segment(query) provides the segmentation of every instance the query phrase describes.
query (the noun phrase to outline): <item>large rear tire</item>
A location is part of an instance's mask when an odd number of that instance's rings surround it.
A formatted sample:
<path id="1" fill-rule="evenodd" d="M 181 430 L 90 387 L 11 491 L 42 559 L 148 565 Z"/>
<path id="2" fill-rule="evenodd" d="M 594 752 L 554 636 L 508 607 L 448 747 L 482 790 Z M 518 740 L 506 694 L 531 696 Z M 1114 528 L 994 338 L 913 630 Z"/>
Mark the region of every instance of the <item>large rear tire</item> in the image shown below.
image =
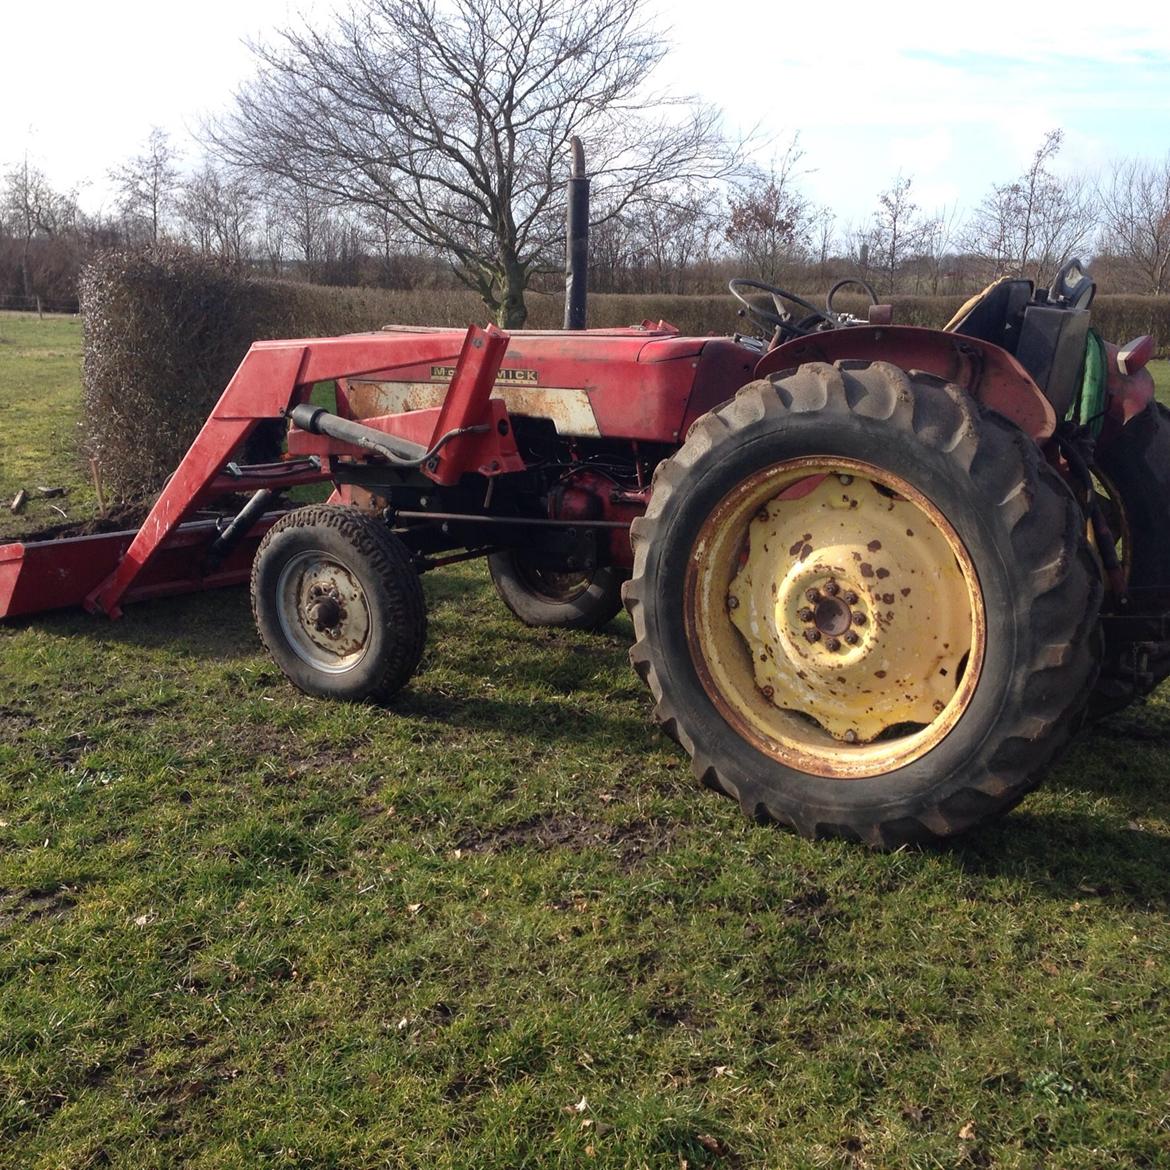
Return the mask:
<path id="1" fill-rule="evenodd" d="M 301 690 L 315 696 L 353 701 L 386 701 L 404 686 L 419 665 L 426 638 L 425 602 L 419 578 L 405 546 L 378 518 L 349 507 L 323 504 L 300 508 L 282 517 L 262 539 L 253 566 L 251 582 L 253 614 L 262 641 L 286 677 Z"/>
<path id="2" fill-rule="evenodd" d="M 656 720 L 688 750 L 700 781 L 738 800 L 749 816 L 775 819 L 808 836 L 843 836 L 884 848 L 949 837 L 1015 805 L 1030 789 L 1076 725 L 1096 674 L 1100 581 L 1075 502 L 1024 433 L 995 415 L 984 415 L 963 391 L 931 375 L 905 372 L 887 363 L 840 362 L 835 366 L 816 363 L 748 385 L 731 401 L 697 422 L 678 453 L 658 467 L 648 513 L 633 525 L 634 571 L 624 593 L 638 637 L 630 658 L 656 698 Z"/>

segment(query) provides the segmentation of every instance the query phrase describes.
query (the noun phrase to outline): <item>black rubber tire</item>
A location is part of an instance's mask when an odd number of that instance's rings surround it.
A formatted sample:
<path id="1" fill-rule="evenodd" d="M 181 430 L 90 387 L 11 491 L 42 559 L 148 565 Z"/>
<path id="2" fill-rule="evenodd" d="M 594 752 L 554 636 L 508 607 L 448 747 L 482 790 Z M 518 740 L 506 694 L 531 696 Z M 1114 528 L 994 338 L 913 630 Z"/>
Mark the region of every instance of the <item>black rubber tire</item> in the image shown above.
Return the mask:
<path id="1" fill-rule="evenodd" d="M 1120 710 L 1170 677 L 1170 643 L 1162 641 L 1161 620 L 1167 601 L 1150 600 L 1143 590 L 1160 590 L 1170 599 L 1170 410 L 1155 401 L 1123 427 L 1111 442 L 1098 445 L 1094 459 L 1116 492 L 1125 517 L 1129 569 L 1127 583 L 1133 592 L 1126 623 L 1104 623 L 1105 647 L 1101 675 L 1093 697 L 1092 712 L 1094 718 Z M 1132 641 L 1122 636 L 1123 632 L 1131 638 L 1137 633 L 1146 641 L 1145 668 L 1139 681 L 1132 665 Z M 1150 614 L 1148 629 L 1140 629 L 1138 615 Z"/>
<path id="2" fill-rule="evenodd" d="M 278 520 L 261 541 L 252 567 L 251 590 L 253 612 L 260 638 L 286 677 L 306 694 L 349 701 L 387 701 L 407 683 L 417 668 L 425 646 L 427 621 L 423 591 L 408 550 L 380 519 L 346 506 L 319 504 L 297 509 Z M 344 568 L 361 587 L 369 617 L 364 654 L 352 667 L 335 672 L 319 669 L 297 652 L 281 622 L 281 577 L 288 565 L 313 552 Z M 289 622 L 305 622 L 299 613 L 289 615 Z"/>
<path id="3" fill-rule="evenodd" d="M 729 402 L 696 422 L 678 453 L 657 468 L 648 512 L 633 527 L 634 571 L 624 593 L 637 635 L 630 659 L 656 699 L 655 718 L 690 754 L 699 781 L 738 800 L 748 816 L 786 823 L 804 836 L 839 836 L 886 848 L 950 837 L 1012 807 L 1038 783 L 1041 771 L 1072 734 L 1096 676 L 1099 643 L 1095 635 L 1102 582 L 1084 538 L 1080 508 L 1027 436 L 997 415 L 984 414 L 961 389 L 931 375 L 905 372 L 891 364 L 852 362 L 814 363 L 747 385 Z M 842 781 L 791 768 L 750 743 L 725 720 L 704 689 L 691 656 L 685 625 L 684 580 L 695 537 L 714 508 L 746 477 L 771 464 L 808 456 L 844 457 L 884 469 L 916 488 L 946 517 L 974 562 L 989 623 L 983 666 L 970 700 L 947 736 L 913 761 L 878 775 Z"/>
<path id="4" fill-rule="evenodd" d="M 527 626 L 592 630 L 599 629 L 613 619 L 622 609 L 621 588 L 626 575 L 614 567 L 600 567 L 581 574 L 582 585 L 562 590 L 554 581 L 527 567 L 522 553 L 510 550 L 488 556 L 489 571 L 497 593 L 514 616 Z"/>

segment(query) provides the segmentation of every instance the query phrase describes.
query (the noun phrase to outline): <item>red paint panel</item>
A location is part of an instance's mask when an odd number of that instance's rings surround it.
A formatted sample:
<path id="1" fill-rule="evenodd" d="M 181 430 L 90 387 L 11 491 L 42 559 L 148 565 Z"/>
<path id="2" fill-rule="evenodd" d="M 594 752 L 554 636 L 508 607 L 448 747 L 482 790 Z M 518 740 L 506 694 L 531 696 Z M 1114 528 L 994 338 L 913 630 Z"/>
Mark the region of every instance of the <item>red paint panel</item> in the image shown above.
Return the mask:
<path id="1" fill-rule="evenodd" d="M 451 431 L 486 424 L 497 439 L 490 399 L 502 358 L 509 344 L 509 336 L 492 327 L 482 330 L 473 326 L 467 333 L 454 374 L 439 412 L 429 447 Z M 441 485 L 455 485 L 465 472 L 477 470 L 485 436 L 466 435 L 454 439 L 437 455 L 437 466 L 432 468 L 429 461 L 424 473 Z"/>
<path id="2" fill-rule="evenodd" d="M 0 619 L 78 606 L 114 569 L 135 538 L 134 530 L 89 536 L 0 546 Z M 278 517 L 271 513 L 260 520 L 253 530 L 212 573 L 202 573 L 206 550 L 218 534 L 214 521 L 202 521 L 184 525 L 172 533 L 122 600 L 137 600 L 247 582 L 258 542 Z"/>
<path id="3" fill-rule="evenodd" d="M 679 338 L 675 332 L 661 333 L 634 329 L 619 331 L 541 333 L 514 333 L 500 369 L 535 372 L 535 386 L 586 390 L 602 436 L 664 442 L 678 441 L 701 354 L 714 342 L 705 338 Z M 409 381 L 442 385 L 444 379 L 431 377 L 432 360 L 384 369 L 366 375 L 370 380 Z"/>
<path id="4" fill-rule="evenodd" d="M 708 340 L 703 346 L 682 425 L 682 433 L 684 438 L 691 425 L 701 416 L 732 398 L 741 387 L 757 377 L 755 369 L 759 356 L 758 352 L 726 338 Z"/>

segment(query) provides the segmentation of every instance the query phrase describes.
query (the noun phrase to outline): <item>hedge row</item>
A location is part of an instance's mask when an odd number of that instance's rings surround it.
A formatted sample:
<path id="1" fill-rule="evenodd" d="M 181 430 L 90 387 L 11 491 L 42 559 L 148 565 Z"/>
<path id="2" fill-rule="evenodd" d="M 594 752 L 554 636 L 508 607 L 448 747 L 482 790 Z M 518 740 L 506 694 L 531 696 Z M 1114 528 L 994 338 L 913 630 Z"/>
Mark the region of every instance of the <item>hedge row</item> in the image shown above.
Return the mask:
<path id="1" fill-rule="evenodd" d="M 178 249 L 163 247 L 142 254 L 108 253 L 98 258 L 81 276 L 81 305 L 85 329 L 84 406 L 88 452 L 98 457 L 107 483 L 123 499 L 141 498 L 157 490 L 175 467 L 254 339 L 325 336 L 374 329 L 390 322 L 460 327 L 487 319 L 485 309 L 474 293 L 455 291 L 397 291 L 324 287 L 244 277 Z M 665 319 L 689 334 L 728 334 L 744 327 L 729 296 L 652 296 L 601 294 L 590 297 L 589 326 L 606 327 Z M 1094 307 L 1094 323 L 1104 336 L 1121 342 L 1145 332 L 1170 341 L 1170 297 L 1101 296 Z M 963 301 L 961 297 L 895 297 L 896 322 L 940 328 Z M 563 302 L 560 295 L 529 294 L 529 328 L 560 328 Z M 863 314 L 863 301 L 841 298 L 841 307 Z"/>

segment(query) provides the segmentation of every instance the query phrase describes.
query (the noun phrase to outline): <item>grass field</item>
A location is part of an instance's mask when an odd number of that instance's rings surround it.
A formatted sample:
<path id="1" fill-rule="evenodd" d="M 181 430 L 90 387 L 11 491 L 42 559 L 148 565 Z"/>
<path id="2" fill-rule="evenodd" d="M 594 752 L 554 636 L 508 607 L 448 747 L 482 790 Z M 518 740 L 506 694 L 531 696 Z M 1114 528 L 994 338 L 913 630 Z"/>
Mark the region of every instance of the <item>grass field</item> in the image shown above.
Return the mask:
<path id="1" fill-rule="evenodd" d="M 258 647 L 243 590 L 134 606 L 118 624 L 66 613 L 0 627 L 0 1167 L 533 1167 L 1152 1168 L 1170 1164 L 1170 713 L 1162 694 L 1083 738 L 1017 812 L 946 850 L 877 855 L 840 843 L 812 843 L 746 821 L 732 803 L 694 789 L 684 757 L 649 725 L 650 698 L 626 664 L 631 629 L 624 616 L 598 636 L 527 630 L 509 622 L 478 567 L 427 575 L 432 630 L 423 671 L 389 711 L 316 703 L 289 688 Z M 0 488 L 8 499 L 18 483 L 67 482 L 71 515 L 88 507 L 84 472 L 55 457 L 76 419 L 77 324 L 0 318 Z"/>

